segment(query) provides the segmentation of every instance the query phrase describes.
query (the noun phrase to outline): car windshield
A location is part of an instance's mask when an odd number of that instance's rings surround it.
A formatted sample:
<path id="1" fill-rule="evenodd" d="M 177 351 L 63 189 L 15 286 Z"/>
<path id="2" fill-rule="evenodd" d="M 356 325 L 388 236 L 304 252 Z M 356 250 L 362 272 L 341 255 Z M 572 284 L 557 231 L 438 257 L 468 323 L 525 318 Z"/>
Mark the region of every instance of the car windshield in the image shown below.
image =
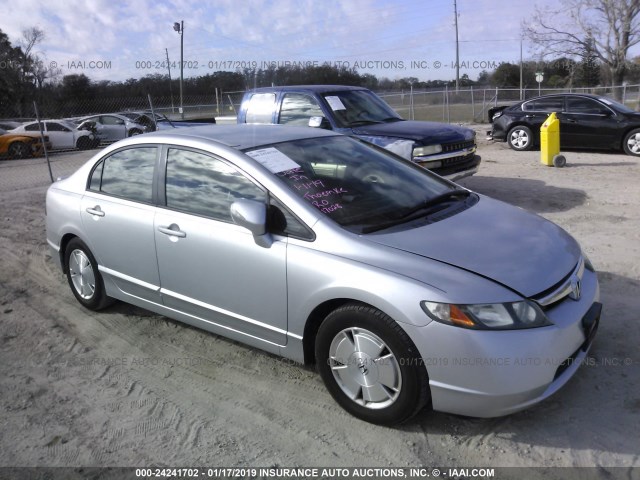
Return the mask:
<path id="1" fill-rule="evenodd" d="M 621 103 L 615 101 L 607 97 L 599 97 L 598 100 L 599 100 L 603 103 L 616 109 L 624 113 L 635 113 L 635 110 L 632 109 Z"/>
<path id="2" fill-rule="evenodd" d="M 323 97 L 334 113 L 336 119 L 340 127 L 350 127 L 380 123 L 385 123 L 402 120 L 403 119 L 380 98 L 372 92 L 365 90 L 349 90 L 325 93 L 324 92 Z"/>
<path id="3" fill-rule="evenodd" d="M 355 233 L 368 233 L 403 224 L 420 217 L 425 218 L 434 208 L 433 200 L 438 199 L 436 203 L 457 201 L 456 196 L 459 192 L 468 193 L 431 173 L 384 150 L 349 137 L 337 136 L 331 137 L 304 139 L 249 149 L 244 152 L 263 165 L 280 178 L 297 195 L 346 229 Z"/>

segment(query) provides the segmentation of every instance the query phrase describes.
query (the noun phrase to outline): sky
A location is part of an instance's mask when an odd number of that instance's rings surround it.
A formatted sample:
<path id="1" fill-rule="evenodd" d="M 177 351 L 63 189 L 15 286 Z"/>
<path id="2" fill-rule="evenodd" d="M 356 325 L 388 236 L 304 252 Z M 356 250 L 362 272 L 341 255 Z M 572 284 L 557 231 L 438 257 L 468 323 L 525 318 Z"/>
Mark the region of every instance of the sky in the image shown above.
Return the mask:
<path id="1" fill-rule="evenodd" d="M 217 0 L 209 2 L 201 0 L 19 0 L 0 0 L 0 28 L 15 46 L 20 44 L 23 29 L 35 26 L 45 31 L 46 37 L 36 48 L 47 64 L 59 68 L 63 75 L 83 73 L 93 80 L 120 80 L 167 73 L 167 51 L 173 79 L 179 76 L 180 34 L 173 29 L 174 22 L 184 22 L 184 77 L 197 76 L 221 70 L 233 71 L 247 67 L 264 68 L 269 65 L 302 64 L 356 67 L 358 71 L 392 79 L 415 76 L 420 80 L 455 79 L 455 53 L 454 0 Z M 502 62 L 518 63 L 520 58 L 521 21 L 531 17 L 535 4 L 543 7 L 552 4 L 550 0 L 457 0 L 460 62 L 460 74 L 475 80 L 482 70 L 492 71 Z M 523 51 L 525 60 L 538 57 L 525 40 Z"/>

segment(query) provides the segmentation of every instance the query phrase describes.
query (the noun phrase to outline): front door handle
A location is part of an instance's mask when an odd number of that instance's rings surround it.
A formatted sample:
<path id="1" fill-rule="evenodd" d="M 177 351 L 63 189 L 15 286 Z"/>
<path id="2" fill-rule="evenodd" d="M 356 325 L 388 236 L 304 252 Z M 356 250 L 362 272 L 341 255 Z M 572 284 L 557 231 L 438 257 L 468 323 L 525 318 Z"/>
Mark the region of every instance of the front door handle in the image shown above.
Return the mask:
<path id="1" fill-rule="evenodd" d="M 184 238 L 186 237 L 186 232 L 180 230 L 179 226 L 174 223 L 169 226 L 160 226 L 158 227 L 158 231 L 162 233 L 173 237 Z"/>
<path id="2" fill-rule="evenodd" d="M 101 209 L 99 205 L 97 205 L 92 208 L 90 207 L 86 209 L 86 212 L 92 215 L 100 217 L 104 217 L 106 215 L 105 214 Z"/>

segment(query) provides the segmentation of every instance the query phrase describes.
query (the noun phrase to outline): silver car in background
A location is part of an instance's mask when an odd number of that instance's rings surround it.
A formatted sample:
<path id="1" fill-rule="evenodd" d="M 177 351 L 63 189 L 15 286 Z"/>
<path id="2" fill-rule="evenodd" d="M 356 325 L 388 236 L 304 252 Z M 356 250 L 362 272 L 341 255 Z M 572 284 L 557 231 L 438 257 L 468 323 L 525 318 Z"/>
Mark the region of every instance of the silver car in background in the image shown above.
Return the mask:
<path id="1" fill-rule="evenodd" d="M 349 412 L 366 421 L 387 425 L 405 421 L 429 403 L 436 410 L 478 417 L 500 416 L 526 408 L 552 395 L 575 373 L 590 347 L 600 318 L 599 288 L 595 271 L 575 240 L 558 226 L 534 214 L 459 187 L 381 148 L 333 132 L 295 127 L 240 125 L 196 128 L 137 136 L 114 144 L 91 159 L 72 176 L 51 185 L 46 196 L 47 241 L 77 300 L 88 309 L 101 309 L 115 298 L 300 362 L 315 363 L 331 395 Z"/>

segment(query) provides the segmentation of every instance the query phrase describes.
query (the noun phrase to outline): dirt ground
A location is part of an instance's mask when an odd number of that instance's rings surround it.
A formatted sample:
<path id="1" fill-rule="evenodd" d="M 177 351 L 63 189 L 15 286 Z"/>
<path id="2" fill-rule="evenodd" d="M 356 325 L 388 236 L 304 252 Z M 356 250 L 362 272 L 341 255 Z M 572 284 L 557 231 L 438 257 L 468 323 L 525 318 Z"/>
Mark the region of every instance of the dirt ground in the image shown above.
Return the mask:
<path id="1" fill-rule="evenodd" d="M 604 313 L 589 361 L 558 394 L 529 410 L 503 418 L 475 419 L 426 411 L 399 428 L 377 427 L 355 419 L 336 405 L 313 370 L 122 303 L 97 314 L 83 309 L 74 299 L 64 277 L 49 259 L 45 241 L 44 200 L 49 177 L 44 160 L 0 161 L 0 466 L 435 466 L 640 466 L 638 435 L 640 420 L 640 321 L 640 161 L 617 153 L 566 152 L 568 166 L 558 169 L 539 165 L 539 152 L 514 153 L 505 145 L 484 141 L 485 126 L 478 125 L 480 155 L 484 158 L 479 175 L 460 181 L 466 187 L 532 211 L 560 224 L 579 240 L 599 272 Z M 93 153 L 80 152 L 54 157 L 52 167 L 55 176 L 69 174 Z"/>

